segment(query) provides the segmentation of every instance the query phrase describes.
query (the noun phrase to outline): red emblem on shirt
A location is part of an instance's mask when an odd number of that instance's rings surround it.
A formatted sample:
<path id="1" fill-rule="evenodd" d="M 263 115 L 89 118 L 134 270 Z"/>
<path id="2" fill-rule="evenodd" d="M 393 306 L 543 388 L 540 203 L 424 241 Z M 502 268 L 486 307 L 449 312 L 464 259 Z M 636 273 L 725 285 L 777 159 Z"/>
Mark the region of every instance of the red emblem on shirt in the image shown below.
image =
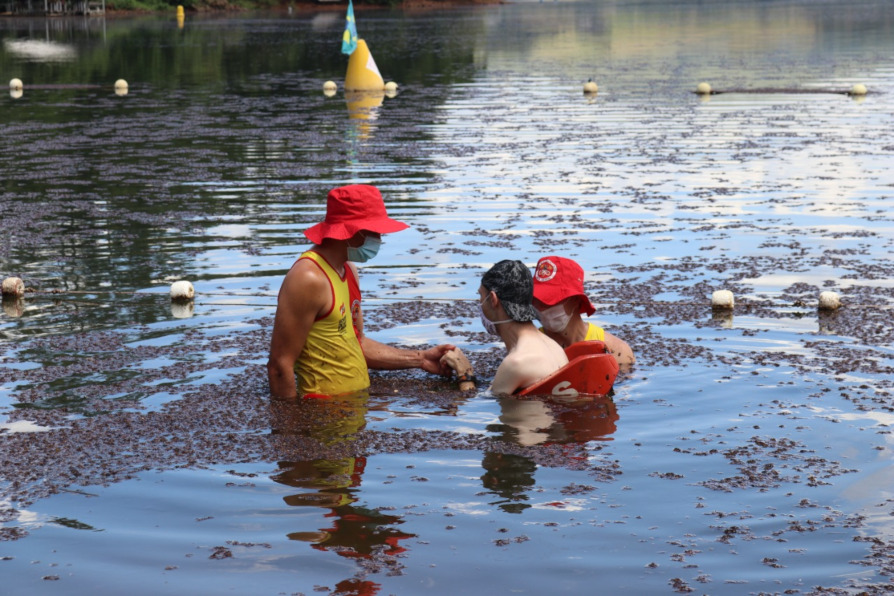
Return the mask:
<path id="1" fill-rule="evenodd" d="M 354 325 L 356 329 L 359 325 L 360 320 L 361 302 L 359 299 L 352 301 L 351 306 L 351 312 L 353 325 Z"/>

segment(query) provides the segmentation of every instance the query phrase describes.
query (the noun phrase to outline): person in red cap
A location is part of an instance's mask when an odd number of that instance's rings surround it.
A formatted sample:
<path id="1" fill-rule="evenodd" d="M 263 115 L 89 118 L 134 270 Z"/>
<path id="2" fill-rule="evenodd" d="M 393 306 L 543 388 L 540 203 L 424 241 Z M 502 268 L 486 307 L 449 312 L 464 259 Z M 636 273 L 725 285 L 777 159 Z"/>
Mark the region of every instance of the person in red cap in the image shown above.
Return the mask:
<path id="1" fill-rule="evenodd" d="M 446 344 L 423 350 L 405 350 L 377 342 L 364 334 L 360 292 L 355 262 L 364 262 L 375 256 L 381 244 L 381 235 L 401 231 L 410 226 L 388 216 L 380 191 L 372 185 L 350 185 L 333 189 L 328 194 L 325 220 L 304 231 L 313 246 L 301 255 L 284 278 L 279 294 L 267 368 L 271 394 L 280 397 L 294 397 L 298 395 L 334 395 L 365 390 L 370 385 L 368 369 L 396 369 L 419 368 L 432 373 L 448 375 L 452 371 L 440 362 L 441 357 L 455 346 Z"/>
<path id="2" fill-rule="evenodd" d="M 573 343 L 586 340 L 599 340 L 604 341 L 608 349 L 615 357 L 620 367 L 628 367 L 636 362 L 634 353 L 627 343 L 596 325 L 583 320 L 580 314 L 585 312 L 591 316 L 595 311 L 595 307 L 584 292 L 583 283 L 584 273 L 579 264 L 570 259 L 558 256 L 545 256 L 538 261 L 533 278 L 533 306 L 537 311 L 543 332 L 565 348 Z"/>

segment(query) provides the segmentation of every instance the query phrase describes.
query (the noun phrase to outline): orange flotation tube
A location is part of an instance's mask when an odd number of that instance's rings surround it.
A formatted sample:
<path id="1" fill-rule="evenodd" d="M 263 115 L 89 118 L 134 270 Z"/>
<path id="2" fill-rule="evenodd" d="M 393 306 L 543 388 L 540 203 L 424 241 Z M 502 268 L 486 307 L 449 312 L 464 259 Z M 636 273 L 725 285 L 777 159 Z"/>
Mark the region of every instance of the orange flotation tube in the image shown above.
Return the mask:
<path id="1" fill-rule="evenodd" d="M 594 340 L 575 343 L 565 349 L 569 362 L 551 375 L 520 391 L 518 395 L 544 395 L 566 399 L 581 397 L 603 396 L 609 393 L 617 376 L 619 368 L 615 357 L 609 353 L 603 341 Z"/>

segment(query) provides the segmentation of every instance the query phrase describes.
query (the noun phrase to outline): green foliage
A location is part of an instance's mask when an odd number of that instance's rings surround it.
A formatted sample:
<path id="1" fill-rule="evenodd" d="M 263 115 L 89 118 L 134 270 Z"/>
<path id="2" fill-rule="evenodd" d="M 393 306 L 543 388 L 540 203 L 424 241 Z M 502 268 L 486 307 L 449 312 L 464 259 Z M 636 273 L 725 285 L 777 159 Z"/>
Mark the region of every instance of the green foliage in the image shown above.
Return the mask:
<path id="1" fill-rule="evenodd" d="M 165 11 L 170 7 L 165 0 L 106 0 L 106 6 L 107 10 L 114 11 L 116 10 L 125 11 L 150 12 Z"/>
<path id="2" fill-rule="evenodd" d="M 284 0 L 106 0 L 107 10 L 114 11 L 154 12 L 168 12 L 173 8 L 181 6 L 188 11 L 193 10 L 206 11 L 223 10 L 229 8 L 237 8 L 245 10 L 274 8 L 285 4 Z M 357 5 L 397 6 L 401 4 L 403 0 L 358 0 Z"/>

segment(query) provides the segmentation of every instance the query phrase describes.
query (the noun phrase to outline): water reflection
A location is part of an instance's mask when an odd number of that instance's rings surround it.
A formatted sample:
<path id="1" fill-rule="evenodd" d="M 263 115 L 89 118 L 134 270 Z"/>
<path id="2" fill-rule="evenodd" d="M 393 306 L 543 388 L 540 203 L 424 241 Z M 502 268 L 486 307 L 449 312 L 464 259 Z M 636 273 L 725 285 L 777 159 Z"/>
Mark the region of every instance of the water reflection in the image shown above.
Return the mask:
<path id="1" fill-rule="evenodd" d="M 384 90 L 380 92 L 367 91 L 357 92 L 346 92 L 345 95 L 349 119 L 353 121 L 356 138 L 360 140 L 367 140 L 375 129 L 374 123 L 378 117 L 378 111 L 384 100 L 385 94 Z"/>
<path id="2" fill-rule="evenodd" d="M 611 395 L 562 403 L 554 399 L 523 399 L 515 397 L 505 397 L 500 399 L 501 413 L 500 420 L 503 424 L 502 438 L 523 446 L 528 446 L 551 443 L 569 444 L 574 443 L 582 444 L 594 440 L 609 438 L 616 431 L 616 423 L 619 418 L 616 406 Z"/>
<path id="3" fill-rule="evenodd" d="M 4 295 L 2 298 L 2 308 L 5 314 L 10 317 L 19 317 L 23 315 L 24 311 L 24 298 L 17 296 Z"/>
<path id="4" fill-rule="evenodd" d="M 817 319 L 819 335 L 839 335 L 838 322 L 838 311 L 819 311 Z"/>
<path id="5" fill-rule="evenodd" d="M 278 462 L 279 472 L 271 477 L 275 482 L 300 490 L 284 497 L 284 502 L 291 507 L 315 507 L 325 510 L 326 524 L 321 527 L 294 529 L 286 534 L 289 539 L 309 543 L 314 550 L 334 552 L 349 559 L 381 561 L 384 556 L 391 571 L 395 566 L 393 557 L 407 550 L 400 542 L 416 536 L 396 528 L 403 523 L 402 517 L 362 504 L 359 491 L 367 459 L 356 453 L 352 447 L 360 431 L 365 427 L 370 395 L 366 392 L 318 400 L 276 401 L 271 404 L 274 422 L 273 431 L 282 441 L 283 453 L 294 453 L 292 440 L 310 439 L 314 447 L 296 450 L 323 456 L 305 460 L 294 458 Z M 377 583 L 350 577 L 339 584 L 339 593 L 368 594 L 377 592 L 379 587 Z"/>
<path id="6" fill-rule="evenodd" d="M 507 513 L 519 513 L 532 506 L 526 501 L 530 500 L 527 493 L 534 484 L 534 475 L 537 466 L 530 458 L 515 454 L 492 452 L 485 452 L 482 465 L 486 472 L 481 476 L 482 486 L 499 498 L 489 504 L 495 505 Z"/>
<path id="7" fill-rule="evenodd" d="M 711 319 L 713 326 L 725 329 L 731 329 L 733 325 L 733 310 L 718 310 L 712 310 Z"/>
<path id="8" fill-rule="evenodd" d="M 343 12 L 285 19 L 197 19 L 178 32 L 172 20 L 110 19 L 107 36 L 61 29 L 100 21 L 0 19 L 4 37 L 41 38 L 48 22 L 53 41 L 75 44 L 78 60 L 51 64 L 24 60 L 0 47 L 0 69 L 31 84 L 100 84 L 106 87 L 28 90 L 23 102 L 7 99 L 0 120 L 15 149 L 0 153 L 0 193 L 6 227 L 25 231 L 0 248 L 4 267 L 45 283 L 43 288 L 98 292 L 99 288 L 144 289 L 181 276 L 228 288 L 275 289 L 303 242 L 300 231 L 320 213 L 320 196 L 347 177 L 386 182 L 401 214 L 413 227 L 368 272 L 365 287 L 382 297 L 464 297 L 470 274 L 510 252 L 529 262 L 560 244 L 574 256 L 599 260 L 601 295 L 635 303 L 656 293 L 687 296 L 694 285 L 734 282 L 760 296 L 799 282 L 819 287 L 831 279 L 885 293 L 890 245 L 890 126 L 892 14 L 886 2 L 868 2 L 849 12 L 838 2 L 577 2 L 513 5 L 410 15 L 398 10 L 371 11 L 364 23 L 372 35 L 395 40 L 374 46 L 384 72 L 402 84 L 402 96 L 353 119 L 341 99 L 324 100 L 319 83 L 344 74 L 344 59 L 333 46 L 343 28 Z M 34 340 L 50 333 L 79 334 L 114 328 L 137 335 L 152 347 L 176 342 L 186 357 L 207 363 L 209 377 L 229 375 L 229 353 L 217 366 L 190 333 L 232 333 L 234 345 L 258 345 L 256 312 L 217 309 L 174 326 L 166 304 L 118 300 L 104 292 L 88 302 L 29 297 L 25 318 L 0 317 L 8 358 L 45 371 L 37 382 L 5 382 L 4 404 L 44 394 L 43 404 L 81 412 L 75 401 L 116 394 L 121 384 L 112 376 L 83 377 L 68 344 Z M 415 543 L 398 537 L 407 525 L 368 499 L 371 471 L 343 436 L 359 432 L 328 421 L 317 405 L 297 408 L 287 424 L 272 424 L 284 442 L 278 474 L 291 524 L 274 533 L 310 559 L 351 563 Z M 606 431 L 550 402 L 521 413 L 511 404 L 494 429 L 505 442 L 473 457 L 473 492 L 484 482 L 500 507 L 522 509 L 536 496 L 561 490 L 535 473 L 543 454 L 581 456 L 588 426 L 597 439 L 612 435 L 616 422 L 606 410 Z M 810 433 L 761 417 L 770 398 L 802 404 L 804 383 L 840 387 L 830 373 L 787 366 L 795 356 L 816 354 L 836 368 L 839 351 L 812 346 L 817 321 L 739 315 L 735 323 L 747 331 L 766 329 L 767 357 L 787 365 L 736 384 L 721 409 L 701 410 L 699 424 L 723 434 L 737 405 L 761 427 L 726 434 L 788 433 L 814 448 Z M 629 457 L 633 493 L 605 490 L 628 509 L 631 524 L 616 534 L 622 542 L 634 533 L 633 517 L 663 529 L 678 524 L 678 507 L 657 508 L 626 499 L 655 489 L 649 474 L 661 463 L 679 465 L 666 448 L 678 440 L 669 435 Z M 859 104 L 837 96 L 717 97 L 702 105 L 690 91 L 702 79 L 719 86 L 839 85 L 856 77 L 878 92 Z M 691 389 L 644 381 L 636 385 L 643 414 L 624 422 L 630 434 L 673 432 L 673 426 L 692 423 L 689 409 L 650 404 L 688 397 Z M 656 362 L 656 372 L 678 374 L 708 387 L 732 367 L 726 351 L 755 349 L 728 332 L 703 345 L 710 357 L 686 356 L 684 373 Z M 632 307 L 620 319 L 660 356 L 659 335 L 681 344 L 704 334 L 672 315 L 653 317 Z M 489 543 L 451 551 L 457 533 L 417 531 L 432 543 L 429 564 L 473 567 L 494 551 Z M 532 565 L 519 570 L 518 581 L 558 585 L 573 575 L 588 581 L 601 570 L 567 560 L 562 573 Z M 456 326 L 451 315 L 393 329 L 392 337 L 406 344 Z M 742 558 L 705 555 L 704 568 L 718 578 L 763 572 L 742 567 Z M 762 504 L 785 507 L 772 493 L 739 493 L 719 509 L 743 511 Z M 689 459 L 686 490 L 717 474 L 716 457 Z M 618 569 L 633 569 L 656 556 L 647 550 L 615 555 Z M 147 349 L 112 371 L 158 367 Z M 786 571 L 814 579 L 816 556 L 800 557 Z M 593 105 L 580 95 L 580 82 L 593 75 L 603 89 Z M 120 102 L 106 86 L 120 76 L 132 82 L 135 92 Z M 438 506 L 454 483 L 417 485 Z M 193 392 L 195 377 L 170 383 L 171 401 Z M 825 328 L 849 334 L 855 319 L 844 311 Z M 327 445 L 309 429 L 319 419 L 339 441 Z M 717 534 L 694 514 L 680 531 Z M 159 576 L 152 562 L 130 575 L 137 582 Z M 568 536 L 593 549 L 588 523 Z M 163 493 L 143 482 L 146 503 L 164 504 Z M 830 445 L 855 442 L 840 423 Z M 338 586 L 357 590 L 370 585 L 349 578 Z M 609 591 L 630 577 L 602 579 Z M 852 408 L 832 391 L 824 399 Z M 344 536 L 348 526 L 369 538 Z M 110 542 L 84 554 L 118 547 Z M 466 460 L 467 450 L 446 457 Z"/>
<path id="9" fill-rule="evenodd" d="M 573 449 L 593 440 L 607 440 L 615 431 L 619 416 L 611 395 L 597 398 L 564 403 L 543 399 L 524 399 L 513 397 L 499 398 L 501 412 L 499 425 L 488 425 L 488 431 L 495 432 L 502 441 L 526 447 L 541 445 L 562 445 L 563 457 L 576 461 L 580 458 L 579 451 Z M 530 507 L 528 492 L 535 484 L 534 475 L 538 465 L 530 458 L 524 455 L 493 450 L 485 452 L 482 463 L 485 472 L 481 477 L 482 485 L 500 499 L 491 503 L 508 513 L 520 513 Z"/>
<path id="10" fill-rule="evenodd" d="M 6 52 L 23 60 L 38 62 L 71 61 L 77 59 L 77 50 L 73 45 L 51 41 L 33 39 L 7 40 L 3 42 Z"/>

